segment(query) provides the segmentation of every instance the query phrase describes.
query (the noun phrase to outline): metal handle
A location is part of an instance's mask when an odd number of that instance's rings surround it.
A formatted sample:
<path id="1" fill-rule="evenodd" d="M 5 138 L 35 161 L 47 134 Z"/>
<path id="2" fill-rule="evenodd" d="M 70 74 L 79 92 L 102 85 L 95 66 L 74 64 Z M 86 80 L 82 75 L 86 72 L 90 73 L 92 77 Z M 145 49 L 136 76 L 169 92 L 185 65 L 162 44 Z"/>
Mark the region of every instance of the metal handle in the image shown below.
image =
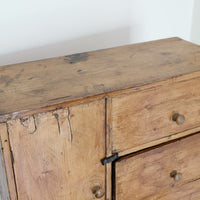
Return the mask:
<path id="1" fill-rule="evenodd" d="M 177 170 L 173 170 L 170 174 L 170 177 L 174 178 L 175 181 L 178 181 L 182 179 L 182 174 L 177 172 Z"/>
<path id="2" fill-rule="evenodd" d="M 173 122 L 174 121 L 179 125 L 183 124 L 185 121 L 185 116 L 178 113 L 174 113 L 172 117 Z"/>

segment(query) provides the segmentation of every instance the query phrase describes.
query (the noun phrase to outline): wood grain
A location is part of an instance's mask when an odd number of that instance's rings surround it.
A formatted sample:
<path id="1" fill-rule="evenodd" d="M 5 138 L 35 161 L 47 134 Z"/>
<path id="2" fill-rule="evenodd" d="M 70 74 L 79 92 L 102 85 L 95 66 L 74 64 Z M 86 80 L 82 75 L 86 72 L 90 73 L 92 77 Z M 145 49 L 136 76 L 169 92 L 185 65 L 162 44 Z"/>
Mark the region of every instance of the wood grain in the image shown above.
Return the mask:
<path id="1" fill-rule="evenodd" d="M 108 93 L 110 92 L 145 84 L 178 76 L 200 70 L 200 47 L 177 38 L 171 38 L 162 40 L 120 47 L 97 51 L 50 59 L 7 66 L 0 66 L 0 117 L 3 122 L 3 116 L 10 117 L 9 113 L 15 115 L 25 111 L 30 111 L 41 108 L 45 109 L 57 104 L 65 102 L 77 101 L 87 97 Z"/>
<path id="2" fill-rule="evenodd" d="M 18 196 L 19 200 L 24 200 L 31 199 L 35 200 L 39 199 L 46 200 L 77 200 L 94 199 L 92 192 L 92 187 L 97 184 L 100 185 L 105 193 L 105 168 L 100 161 L 105 155 L 105 100 L 99 101 L 58 110 L 53 112 L 42 113 L 22 119 L 13 120 L 8 122 L 10 142 L 14 158 L 14 169 L 16 177 Z"/>
<path id="3" fill-rule="evenodd" d="M 119 200 L 123 199 L 130 200 L 134 199 L 137 200 L 151 200 L 156 199 L 169 200 L 173 199 L 174 200 L 183 199 L 187 200 L 189 199 L 198 200 L 200 196 L 200 184 L 199 186 L 200 174 L 199 168 L 200 166 L 200 161 L 199 157 L 200 151 L 199 145 L 200 141 L 200 133 L 177 141 L 167 145 L 144 152 L 139 153 L 132 157 L 126 158 L 116 163 L 116 199 Z M 173 170 L 177 170 L 177 172 L 182 174 L 182 180 L 176 180 L 169 175 Z"/>
<path id="4" fill-rule="evenodd" d="M 158 197 L 156 197 L 156 200 L 181 200 L 199 200 L 200 198 L 200 179 L 198 179 L 184 185 L 177 186 L 171 193 L 167 193 L 162 196 Z"/>
<path id="5" fill-rule="evenodd" d="M 7 179 L 6 175 L 4 162 L 2 150 L 1 141 L 0 142 L 0 199 L 3 200 L 10 200 L 8 188 Z"/>
<path id="6" fill-rule="evenodd" d="M 164 137 L 160 139 L 158 139 L 154 141 L 137 146 L 136 146 L 132 148 L 130 148 L 124 151 L 119 152 L 118 155 L 119 157 L 123 156 L 140 151 L 141 150 L 156 146 L 160 144 L 164 144 L 165 143 L 170 142 L 179 138 L 180 138 L 191 135 L 195 133 L 200 132 L 200 128 L 198 125 L 198 127 L 191 129 L 189 129 L 185 131 L 171 135 Z"/>
<path id="7" fill-rule="evenodd" d="M 188 80 L 176 79 L 167 80 L 164 84 L 160 83 L 149 88 L 127 94 L 115 96 L 112 100 L 112 124 L 113 146 L 113 152 L 121 152 L 142 145 L 164 138 L 167 140 L 167 136 L 170 139 L 173 134 L 179 133 L 200 126 L 200 77 L 196 77 Z M 185 116 L 185 120 L 184 124 L 180 125 L 173 121 L 172 118 L 173 113 L 179 113 Z"/>
<path id="8" fill-rule="evenodd" d="M 6 173 L 8 186 L 10 198 L 12 200 L 17 200 L 17 195 L 15 181 L 15 177 L 14 177 L 12 161 L 13 161 L 11 157 L 10 143 L 9 140 L 8 132 L 6 123 L 2 123 L 1 125 L 0 123 L 0 138 L 3 151 L 4 162 L 5 166 Z"/>

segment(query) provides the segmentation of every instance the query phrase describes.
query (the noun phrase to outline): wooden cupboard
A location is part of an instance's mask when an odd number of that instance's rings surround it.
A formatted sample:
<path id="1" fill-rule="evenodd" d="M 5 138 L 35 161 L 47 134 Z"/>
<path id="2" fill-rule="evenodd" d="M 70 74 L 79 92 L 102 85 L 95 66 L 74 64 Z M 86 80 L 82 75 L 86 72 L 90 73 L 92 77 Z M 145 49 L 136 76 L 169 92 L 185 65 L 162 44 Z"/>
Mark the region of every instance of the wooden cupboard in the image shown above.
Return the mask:
<path id="1" fill-rule="evenodd" d="M 200 199 L 200 161 L 199 157 L 200 129 L 200 47 L 178 38 L 171 38 L 161 40 L 84 53 L 38 61 L 0 67 L 0 176 L 0 200 L 80 200 L 101 199 L 108 200 L 157 200 Z"/>

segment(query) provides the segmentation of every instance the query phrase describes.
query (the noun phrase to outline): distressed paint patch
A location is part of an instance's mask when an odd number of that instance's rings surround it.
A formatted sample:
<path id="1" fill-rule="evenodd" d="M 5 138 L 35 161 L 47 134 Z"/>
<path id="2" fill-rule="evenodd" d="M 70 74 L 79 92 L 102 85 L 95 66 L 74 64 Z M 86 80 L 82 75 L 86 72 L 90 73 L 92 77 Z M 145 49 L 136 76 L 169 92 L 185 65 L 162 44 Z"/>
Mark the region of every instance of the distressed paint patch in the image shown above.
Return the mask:
<path id="1" fill-rule="evenodd" d="M 77 62 L 87 61 L 88 59 L 88 53 L 82 53 L 78 54 L 75 54 L 67 56 L 66 55 L 64 60 L 66 60 L 64 61 L 70 64 L 79 63 Z"/>

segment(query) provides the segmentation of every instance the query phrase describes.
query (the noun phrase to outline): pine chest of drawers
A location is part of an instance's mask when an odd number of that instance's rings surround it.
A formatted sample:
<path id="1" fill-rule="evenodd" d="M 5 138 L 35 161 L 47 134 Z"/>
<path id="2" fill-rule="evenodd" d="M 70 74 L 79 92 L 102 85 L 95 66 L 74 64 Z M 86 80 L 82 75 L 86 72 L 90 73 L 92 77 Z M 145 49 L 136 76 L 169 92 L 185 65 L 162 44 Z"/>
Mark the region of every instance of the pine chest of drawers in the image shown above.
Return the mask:
<path id="1" fill-rule="evenodd" d="M 0 199 L 5 200 L 90 200 L 94 199 L 111 200 L 199 200 L 200 196 L 200 79 L 200 47 L 178 38 L 170 38 L 162 40 L 137 44 L 44 60 L 0 67 L 0 192 Z"/>

